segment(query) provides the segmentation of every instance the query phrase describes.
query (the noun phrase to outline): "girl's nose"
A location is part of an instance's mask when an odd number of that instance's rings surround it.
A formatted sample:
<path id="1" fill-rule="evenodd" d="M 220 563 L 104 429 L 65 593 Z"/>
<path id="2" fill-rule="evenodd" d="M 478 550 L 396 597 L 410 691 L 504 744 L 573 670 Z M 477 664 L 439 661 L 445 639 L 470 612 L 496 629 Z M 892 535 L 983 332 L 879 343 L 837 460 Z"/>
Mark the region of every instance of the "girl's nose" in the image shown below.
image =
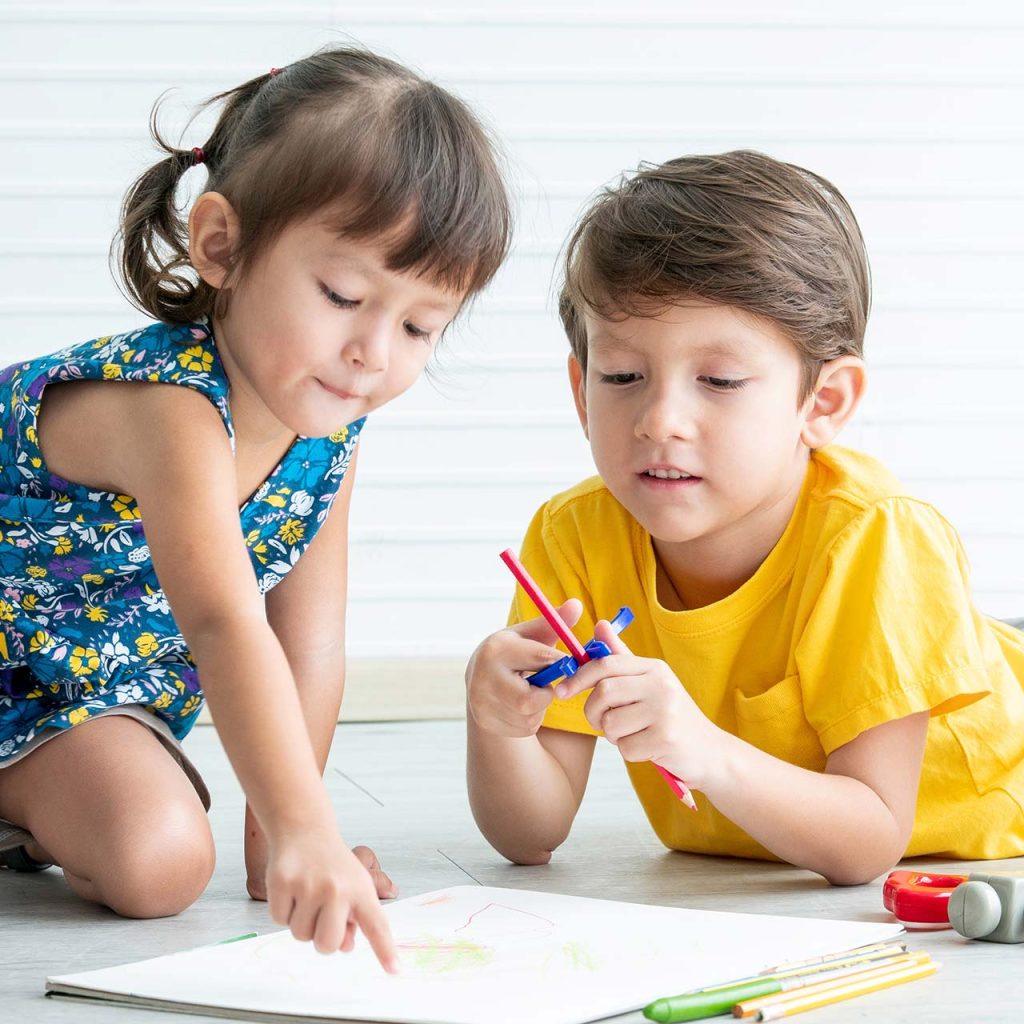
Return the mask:
<path id="1" fill-rule="evenodd" d="M 344 355 L 347 361 L 356 366 L 362 371 L 371 373 L 382 372 L 387 369 L 390 349 L 390 336 L 392 328 L 383 317 L 363 320 L 356 324 L 354 333 L 346 340 L 344 347 Z"/>

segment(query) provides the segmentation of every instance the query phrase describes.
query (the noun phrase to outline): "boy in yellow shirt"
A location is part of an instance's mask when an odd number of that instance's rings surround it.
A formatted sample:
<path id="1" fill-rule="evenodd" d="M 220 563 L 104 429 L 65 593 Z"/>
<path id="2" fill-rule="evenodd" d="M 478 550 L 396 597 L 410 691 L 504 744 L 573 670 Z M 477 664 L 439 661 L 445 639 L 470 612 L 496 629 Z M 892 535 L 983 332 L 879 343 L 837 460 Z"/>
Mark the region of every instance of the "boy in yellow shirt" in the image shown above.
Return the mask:
<path id="1" fill-rule="evenodd" d="M 560 311 L 572 347 L 568 376 L 599 474 L 542 505 L 527 532 L 521 560 L 584 641 L 593 635 L 613 649 L 552 689 L 529 686 L 524 677 L 560 658 L 552 631 L 518 589 L 508 627 L 483 641 L 467 666 L 470 800 L 480 829 L 499 852 L 519 863 L 543 863 L 566 837 L 583 797 L 597 734 L 617 745 L 652 826 L 668 848 L 786 860 L 842 885 L 870 881 L 907 854 L 991 859 L 1024 854 L 1024 634 L 980 614 L 971 602 L 965 558 L 955 531 L 933 508 L 909 496 L 877 460 L 831 443 L 856 409 L 865 385 L 862 345 L 869 305 L 869 276 L 862 238 L 852 211 L 834 185 L 809 172 L 750 151 L 649 165 L 595 201 L 569 241 Z M 651 761 L 687 781 L 700 808 L 694 815 L 673 795 Z M 605 620 L 624 604 L 637 614 L 624 638 L 616 637 Z"/>

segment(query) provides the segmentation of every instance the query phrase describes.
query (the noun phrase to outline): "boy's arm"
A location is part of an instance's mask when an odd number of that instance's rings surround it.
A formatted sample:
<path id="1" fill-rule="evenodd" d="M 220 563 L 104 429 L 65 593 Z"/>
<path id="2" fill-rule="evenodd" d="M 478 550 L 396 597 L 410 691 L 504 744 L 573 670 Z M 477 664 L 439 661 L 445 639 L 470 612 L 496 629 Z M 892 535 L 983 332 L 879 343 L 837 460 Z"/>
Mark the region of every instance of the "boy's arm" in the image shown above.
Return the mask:
<path id="1" fill-rule="evenodd" d="M 535 736 L 507 737 L 485 731 L 468 712 L 468 745 L 467 776 L 470 804 L 476 823 L 489 843 L 508 860 L 518 864 L 543 864 L 549 862 L 552 853 L 567 837 L 583 797 L 593 756 L 596 736 L 541 728 Z"/>
<path id="2" fill-rule="evenodd" d="M 605 622 L 599 622 L 594 635 L 612 647 L 612 656 L 583 666 L 577 674 L 557 687 L 563 700 L 593 687 L 584 709 L 593 728 L 602 730 L 627 761 L 654 760 L 699 791 L 723 814 L 779 858 L 820 873 L 833 884 L 858 884 L 872 880 L 896 863 L 905 851 L 911 835 L 929 716 L 925 710 L 867 729 L 831 754 L 822 773 L 777 759 L 714 724 L 700 710 L 665 661 L 635 657 Z"/>
<path id="3" fill-rule="evenodd" d="M 773 853 L 786 861 L 818 872 L 833 884 L 863 884 L 881 875 L 902 858 L 911 837 L 929 716 L 926 710 L 870 728 L 829 755 L 823 774 L 791 765 L 725 733 L 699 787 L 718 810 Z"/>
<path id="4" fill-rule="evenodd" d="M 557 638 L 543 618 L 513 624 L 485 639 L 472 655 L 466 670 L 467 700 L 467 782 L 472 812 L 481 831 L 495 849 L 514 863 L 533 864 L 547 863 L 553 850 L 565 840 L 583 797 L 593 754 L 595 737 L 541 727 L 545 712 L 553 698 L 552 687 L 533 687 L 524 677 L 554 662 L 561 654 L 551 646 Z M 583 605 L 573 599 L 562 605 L 558 612 L 571 628 L 579 619 Z"/>

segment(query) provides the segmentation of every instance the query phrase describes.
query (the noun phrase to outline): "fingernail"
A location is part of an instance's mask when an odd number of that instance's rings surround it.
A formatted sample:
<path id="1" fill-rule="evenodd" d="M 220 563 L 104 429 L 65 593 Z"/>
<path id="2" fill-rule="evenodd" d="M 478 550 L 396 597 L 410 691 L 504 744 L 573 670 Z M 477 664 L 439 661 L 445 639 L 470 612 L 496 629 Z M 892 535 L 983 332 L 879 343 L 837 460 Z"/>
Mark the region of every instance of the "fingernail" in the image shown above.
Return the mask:
<path id="1" fill-rule="evenodd" d="M 567 691 L 567 687 L 564 685 L 559 685 L 555 687 L 555 696 L 559 699 L 564 699 L 566 695 Z"/>

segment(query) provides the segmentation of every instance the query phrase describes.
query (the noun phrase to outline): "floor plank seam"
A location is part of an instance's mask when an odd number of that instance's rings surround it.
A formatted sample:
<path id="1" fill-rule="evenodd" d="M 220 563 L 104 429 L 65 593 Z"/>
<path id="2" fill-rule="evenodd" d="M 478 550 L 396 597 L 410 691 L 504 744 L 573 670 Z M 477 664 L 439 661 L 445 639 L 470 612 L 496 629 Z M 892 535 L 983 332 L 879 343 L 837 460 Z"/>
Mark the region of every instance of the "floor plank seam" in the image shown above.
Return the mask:
<path id="1" fill-rule="evenodd" d="M 383 802 L 340 769 L 335 767 L 333 771 L 339 775 L 353 786 L 366 795 L 381 807 L 385 806 Z"/>
<path id="2" fill-rule="evenodd" d="M 459 870 L 466 874 L 476 885 L 482 885 L 484 884 L 456 861 L 448 855 L 442 849 L 437 849 L 437 852 Z"/>

